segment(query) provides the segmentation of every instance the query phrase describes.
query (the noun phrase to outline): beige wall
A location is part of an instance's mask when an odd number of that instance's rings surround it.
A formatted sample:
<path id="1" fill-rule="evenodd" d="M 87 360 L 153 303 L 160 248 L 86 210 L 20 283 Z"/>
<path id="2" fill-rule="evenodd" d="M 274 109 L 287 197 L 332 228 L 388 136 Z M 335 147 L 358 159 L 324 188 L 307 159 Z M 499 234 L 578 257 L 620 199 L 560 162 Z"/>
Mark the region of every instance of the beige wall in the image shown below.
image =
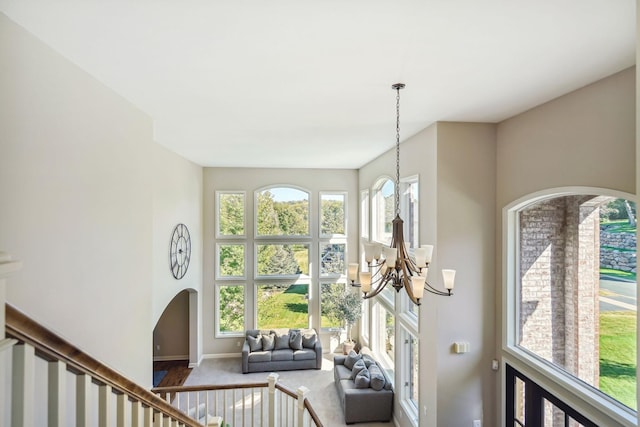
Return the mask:
<path id="1" fill-rule="evenodd" d="M 318 200 L 317 195 L 319 191 L 341 191 L 348 192 L 347 208 L 348 262 L 357 262 L 358 205 L 357 174 L 356 170 L 280 169 L 219 168 L 204 168 L 204 235 L 208 237 L 205 242 L 204 256 L 207 261 L 204 266 L 203 321 L 203 351 L 205 355 L 218 354 L 239 355 L 241 349 L 236 344 L 242 340 L 235 338 L 215 338 L 214 283 L 215 237 L 215 192 L 220 190 L 235 191 L 245 191 L 247 200 L 247 236 L 254 236 L 254 218 L 253 205 L 254 191 L 267 186 L 290 184 L 312 192 L 310 226 L 314 230 L 318 229 Z M 254 298 L 252 272 L 248 270 L 247 291 L 247 307 L 254 308 Z M 312 245 L 310 255 L 312 262 L 312 273 L 316 278 L 313 283 L 317 283 L 318 263 L 313 263 L 313 256 L 319 251 L 317 238 Z M 311 327 L 319 327 L 319 314 L 315 304 L 310 304 Z M 253 264 L 253 247 L 250 239 L 247 251 L 247 265 L 251 271 Z M 312 301 L 319 301 L 319 287 L 312 284 L 310 291 Z M 247 314 L 246 323 L 251 326 L 255 324 L 254 312 L 251 308 Z M 323 337 L 323 350 L 328 337 Z"/>
<path id="2" fill-rule="evenodd" d="M 163 308 L 179 290 L 179 286 L 164 280 L 168 274 L 168 243 L 173 223 L 185 217 L 192 222 L 196 248 L 201 247 L 201 169 L 154 144 L 152 119 L 138 109 L 0 14 L 0 112 L 0 194 L 2 218 L 0 222 L 0 247 L 24 262 L 24 268 L 11 280 L 7 292 L 8 301 L 92 355 L 141 384 L 152 384 L 152 329 Z M 201 251 L 194 249 L 192 286 L 200 289 Z M 169 194 L 162 176 L 170 175 L 176 181 L 190 186 Z"/>
<path id="3" fill-rule="evenodd" d="M 400 163 L 401 177 L 419 175 L 420 214 L 420 244 L 435 244 L 434 258 L 430 267 L 429 283 L 442 289 L 441 268 L 453 268 L 457 270 L 455 296 L 448 298 L 426 294 L 420 310 L 419 332 L 420 352 L 420 425 L 471 425 L 472 419 L 484 419 L 484 425 L 494 425 L 493 393 L 495 389 L 495 375 L 488 368 L 494 353 L 494 273 L 495 126 L 490 124 L 450 123 L 436 123 L 401 144 Z M 381 176 L 395 176 L 395 150 L 393 149 L 361 168 L 359 176 L 361 189 L 371 188 Z M 453 341 L 468 341 L 472 350 L 465 355 L 452 354 Z M 396 398 L 396 418 L 402 427 L 410 425 Z"/>
<path id="4" fill-rule="evenodd" d="M 497 133 L 498 155 L 497 183 L 498 209 L 523 196 L 544 189 L 566 186 L 586 186 L 606 188 L 635 193 L 635 68 L 630 68 L 564 96 L 558 98 L 505 121 L 499 124 Z"/>

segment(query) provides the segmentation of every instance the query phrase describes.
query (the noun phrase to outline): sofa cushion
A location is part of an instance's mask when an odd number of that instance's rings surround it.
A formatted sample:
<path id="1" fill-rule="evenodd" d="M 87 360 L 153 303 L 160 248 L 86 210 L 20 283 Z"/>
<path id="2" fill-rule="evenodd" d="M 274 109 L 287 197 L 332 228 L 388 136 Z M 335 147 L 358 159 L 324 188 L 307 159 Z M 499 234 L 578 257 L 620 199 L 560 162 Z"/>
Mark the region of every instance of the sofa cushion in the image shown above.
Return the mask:
<path id="1" fill-rule="evenodd" d="M 371 364 L 375 364 L 376 363 L 372 356 L 368 354 L 364 353 L 361 352 L 363 361 L 365 362 L 365 366 L 368 368 L 369 368 Z"/>
<path id="2" fill-rule="evenodd" d="M 385 386 L 386 381 L 385 377 L 380 368 L 377 364 L 373 364 L 369 366 L 370 380 L 370 385 L 372 389 L 377 390 L 382 390 Z"/>
<path id="3" fill-rule="evenodd" d="M 267 351 L 269 351 L 274 350 L 275 346 L 275 333 L 271 333 L 267 335 L 261 335 L 262 341 L 262 350 Z"/>
<path id="4" fill-rule="evenodd" d="M 356 376 L 354 380 L 354 381 L 356 388 L 369 388 L 370 384 L 370 373 L 368 369 L 367 368 L 363 368 Z M 354 367 L 355 369 L 355 364 Z"/>
<path id="5" fill-rule="evenodd" d="M 294 356 L 293 358 L 294 353 L 291 349 L 287 348 L 286 349 L 274 350 L 271 353 L 271 360 L 274 361 L 289 361 L 294 360 Z"/>
<path id="6" fill-rule="evenodd" d="M 315 330 L 311 329 L 312 330 L 307 330 L 302 333 L 302 344 L 303 348 L 314 348 L 317 340 L 317 336 Z"/>
<path id="7" fill-rule="evenodd" d="M 289 334 L 287 333 L 280 333 L 276 332 L 275 337 L 275 350 L 280 350 L 285 349 L 290 350 L 289 341 Z"/>
<path id="8" fill-rule="evenodd" d="M 302 350 L 297 350 L 293 352 L 293 360 L 312 360 L 316 359 L 316 353 L 314 350 L 310 349 L 300 349 Z"/>
<path id="9" fill-rule="evenodd" d="M 292 330 L 289 334 L 289 345 L 291 349 L 296 350 L 302 350 L 303 346 L 302 345 L 302 336 L 299 330 Z"/>
<path id="10" fill-rule="evenodd" d="M 360 360 L 362 356 L 361 355 L 356 353 L 355 351 L 351 350 L 347 356 L 347 357 L 344 362 L 344 366 L 351 370 L 353 367 L 356 361 Z"/>
<path id="11" fill-rule="evenodd" d="M 261 340 L 262 340 L 261 336 L 256 337 L 249 335 L 248 334 L 247 338 L 251 352 L 261 351 L 262 349 L 262 345 Z"/>
<path id="12" fill-rule="evenodd" d="M 356 377 L 362 370 L 367 369 L 363 360 L 361 359 L 355 362 L 351 371 L 351 373 L 350 378 L 355 380 Z"/>
<path id="13" fill-rule="evenodd" d="M 262 362 L 267 362 L 271 361 L 271 357 L 272 353 L 271 351 L 254 351 L 256 352 L 251 352 L 248 357 L 248 359 L 249 363 Z"/>

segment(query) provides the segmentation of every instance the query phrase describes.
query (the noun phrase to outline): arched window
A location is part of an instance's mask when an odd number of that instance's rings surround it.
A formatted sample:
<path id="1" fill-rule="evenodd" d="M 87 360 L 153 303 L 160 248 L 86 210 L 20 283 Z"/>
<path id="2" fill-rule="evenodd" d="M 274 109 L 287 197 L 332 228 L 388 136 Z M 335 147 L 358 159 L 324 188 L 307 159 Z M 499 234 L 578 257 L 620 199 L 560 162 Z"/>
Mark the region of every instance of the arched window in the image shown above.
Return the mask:
<path id="1" fill-rule="evenodd" d="M 309 236 L 309 193 L 292 187 L 283 187 L 272 187 L 256 192 L 256 236 Z"/>
<path id="2" fill-rule="evenodd" d="M 391 243 L 392 231 L 392 223 L 395 213 L 394 195 L 395 187 L 393 181 L 387 178 L 383 178 L 377 182 L 373 190 L 372 211 L 372 240 L 388 245 Z"/>
<path id="3" fill-rule="evenodd" d="M 631 409 L 636 410 L 636 245 L 635 204 L 623 198 L 597 194 L 581 194 L 564 192 L 560 195 L 537 196 L 510 209 L 508 213 L 508 251 L 507 298 L 514 305 L 507 308 L 508 347 L 514 356 L 553 378 L 559 378 L 580 396 L 594 396 L 605 408 L 611 397 Z M 556 425 L 554 419 L 564 416 L 550 404 L 545 411 L 545 425 Z M 524 390 L 516 390 L 515 401 L 526 399 Z"/>

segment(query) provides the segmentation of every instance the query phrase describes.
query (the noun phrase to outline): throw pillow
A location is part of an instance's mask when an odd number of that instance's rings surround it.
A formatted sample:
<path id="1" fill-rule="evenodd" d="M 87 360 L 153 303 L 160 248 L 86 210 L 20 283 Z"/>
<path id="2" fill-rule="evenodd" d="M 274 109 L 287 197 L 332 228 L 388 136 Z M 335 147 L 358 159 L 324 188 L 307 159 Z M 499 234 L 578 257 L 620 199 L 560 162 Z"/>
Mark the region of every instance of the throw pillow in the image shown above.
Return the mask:
<path id="1" fill-rule="evenodd" d="M 262 341 L 262 350 L 265 351 L 270 351 L 274 350 L 275 346 L 275 334 L 270 334 L 266 335 L 261 335 Z"/>
<path id="2" fill-rule="evenodd" d="M 381 370 L 377 364 L 373 364 L 369 367 L 370 379 L 370 387 L 373 389 L 378 391 L 383 389 L 386 381 L 384 375 Z"/>
<path id="3" fill-rule="evenodd" d="M 358 374 L 355 378 L 354 382 L 356 388 L 369 388 L 370 384 L 370 373 L 368 369 L 364 368 Z"/>
<path id="4" fill-rule="evenodd" d="M 346 367 L 351 370 L 353 367 L 356 361 L 360 360 L 362 356 L 359 354 L 355 353 L 355 351 L 351 350 L 345 359 L 344 363 L 345 367 Z"/>
<path id="5" fill-rule="evenodd" d="M 275 350 L 288 349 L 290 348 L 289 343 L 289 335 L 288 333 L 286 334 L 281 334 L 283 335 L 276 334 L 275 337 Z"/>
<path id="6" fill-rule="evenodd" d="M 291 331 L 289 337 L 289 345 L 291 349 L 296 350 L 302 350 L 302 336 L 299 331 Z"/>
<path id="7" fill-rule="evenodd" d="M 368 368 L 369 368 L 371 364 L 375 364 L 376 363 L 374 359 L 368 354 L 363 354 L 361 351 L 363 361 L 365 362 L 365 366 Z"/>
<path id="8" fill-rule="evenodd" d="M 309 348 L 313 349 L 315 346 L 317 338 L 315 331 L 311 331 L 309 332 L 305 332 L 302 336 L 302 346 L 305 348 Z"/>
<path id="9" fill-rule="evenodd" d="M 366 369 L 366 367 L 363 360 L 361 359 L 357 361 L 354 364 L 352 369 L 350 378 L 354 381 L 356 377 L 361 371 Z"/>
<path id="10" fill-rule="evenodd" d="M 258 351 L 262 350 L 261 336 L 254 337 L 249 335 L 247 337 L 250 349 L 251 352 Z"/>

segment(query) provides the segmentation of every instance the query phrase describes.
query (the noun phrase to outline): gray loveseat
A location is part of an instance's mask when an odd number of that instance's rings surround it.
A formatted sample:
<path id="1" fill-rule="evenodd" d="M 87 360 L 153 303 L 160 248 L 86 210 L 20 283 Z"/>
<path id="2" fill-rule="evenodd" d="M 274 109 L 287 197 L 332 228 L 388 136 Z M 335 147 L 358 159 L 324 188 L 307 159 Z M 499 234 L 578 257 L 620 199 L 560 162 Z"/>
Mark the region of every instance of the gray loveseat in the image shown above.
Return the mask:
<path id="1" fill-rule="evenodd" d="M 392 420 L 394 394 L 391 381 L 382 367 L 369 354 L 361 355 L 351 351 L 348 356 L 338 355 L 334 356 L 334 379 L 345 418 L 345 423 L 350 424 L 360 422 L 383 422 Z"/>
<path id="2" fill-rule="evenodd" d="M 308 369 L 321 369 L 322 363 L 322 349 L 320 339 L 315 329 L 289 329 L 257 330 L 247 330 L 245 334 L 246 338 L 242 351 L 242 373 Z"/>

